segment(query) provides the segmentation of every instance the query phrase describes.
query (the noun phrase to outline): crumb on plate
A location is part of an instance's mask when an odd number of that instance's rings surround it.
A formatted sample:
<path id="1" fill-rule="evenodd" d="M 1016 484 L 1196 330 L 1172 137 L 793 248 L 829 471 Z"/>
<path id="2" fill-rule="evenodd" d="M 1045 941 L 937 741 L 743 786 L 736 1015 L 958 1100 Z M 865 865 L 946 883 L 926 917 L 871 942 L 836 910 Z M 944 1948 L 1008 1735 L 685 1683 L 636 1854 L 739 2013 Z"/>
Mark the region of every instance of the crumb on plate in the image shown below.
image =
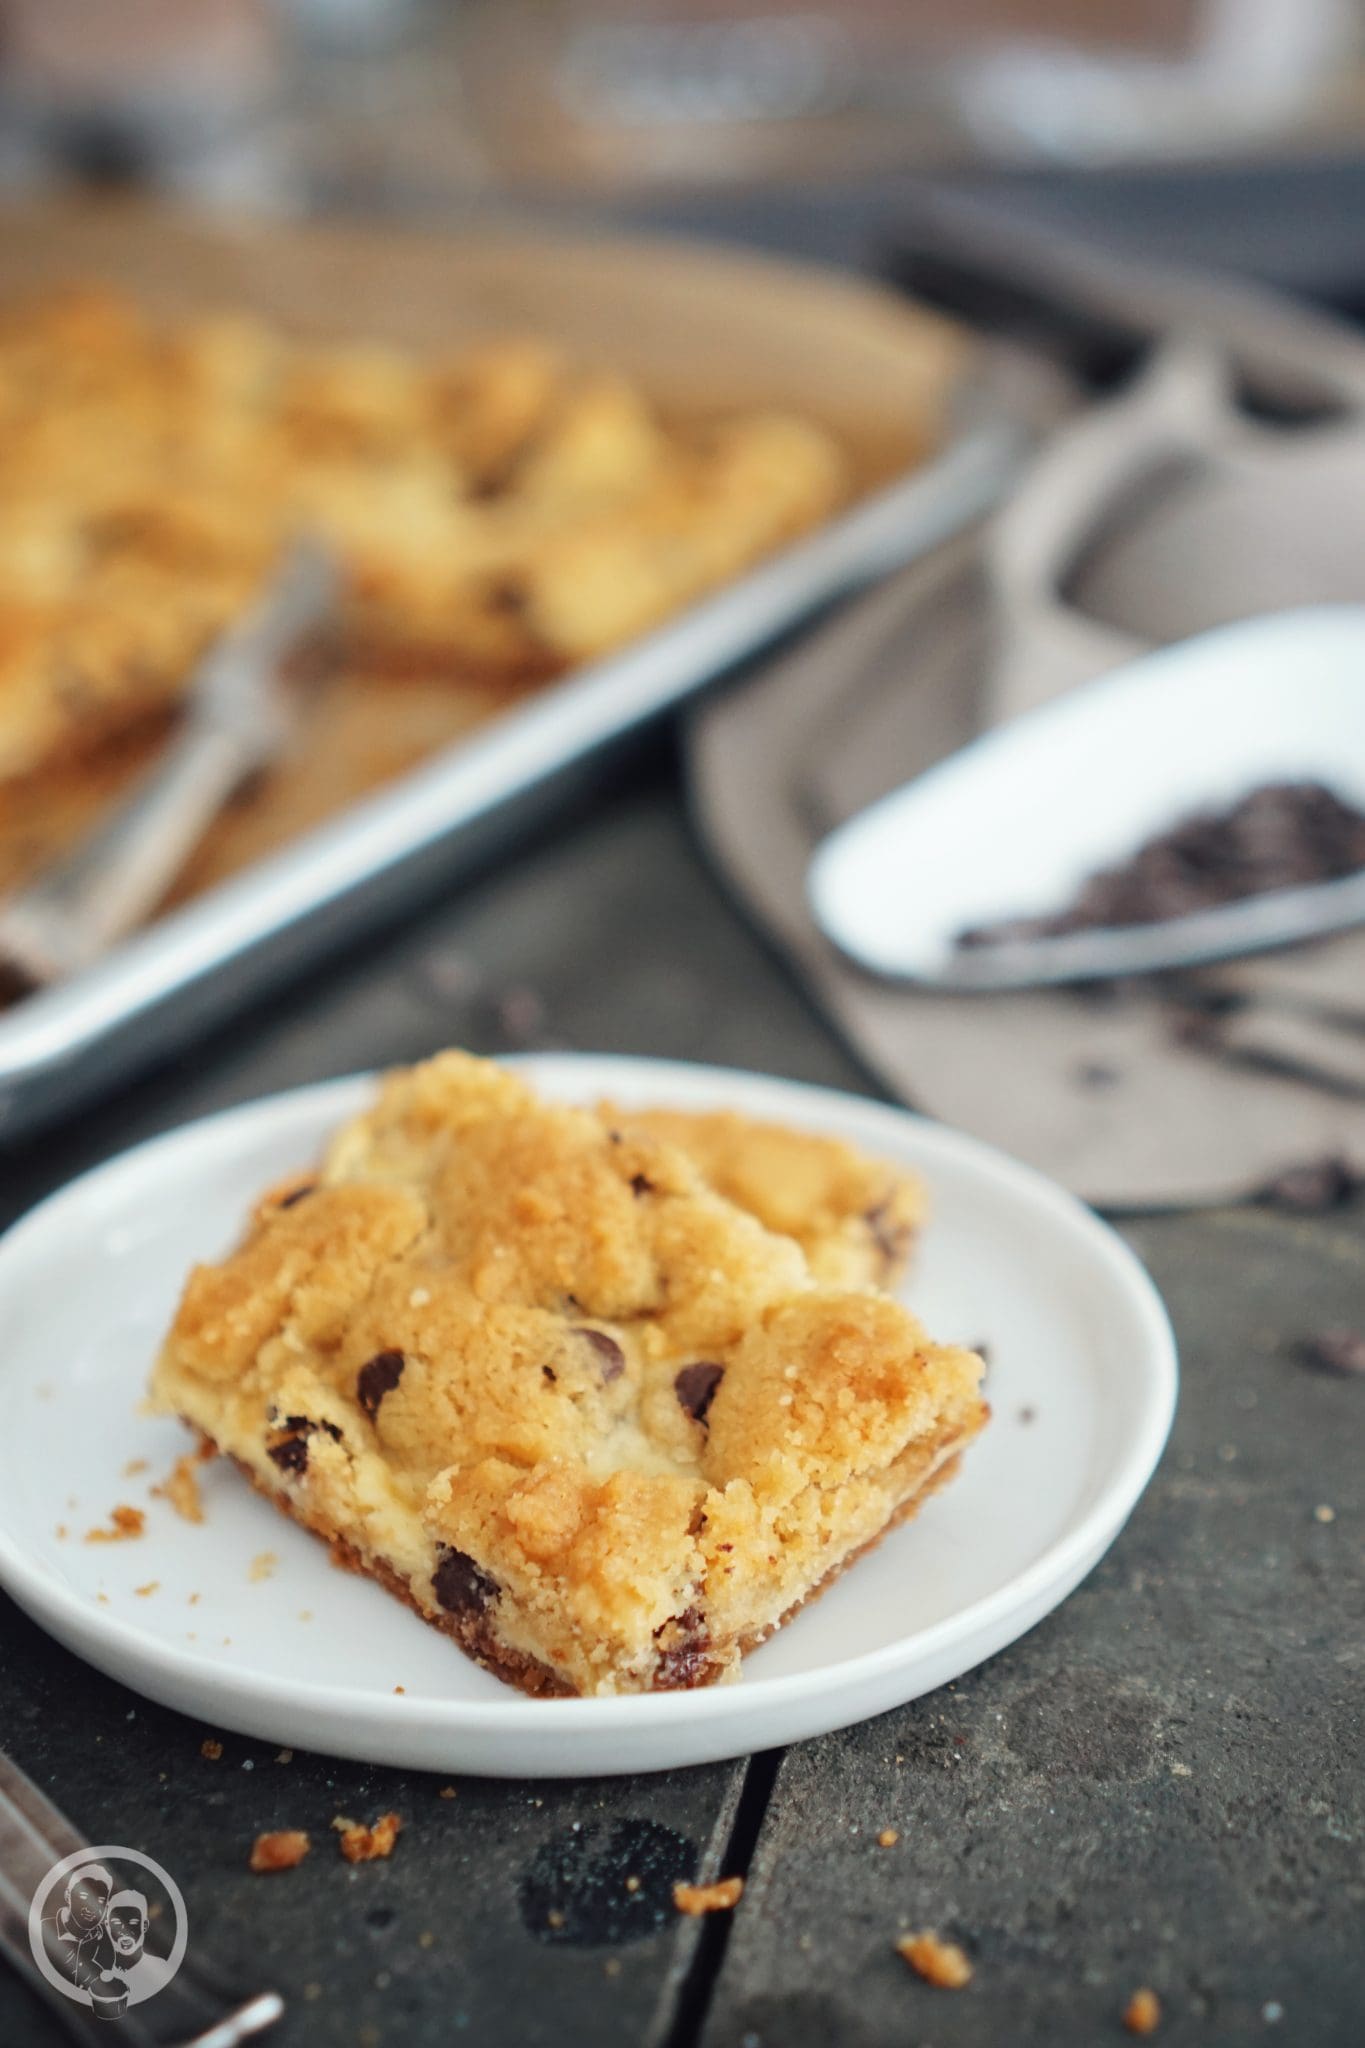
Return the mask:
<path id="1" fill-rule="evenodd" d="M 279 1561 L 277 1554 L 267 1549 L 253 1556 L 248 1569 L 248 1578 L 253 1584 L 267 1580 L 273 1576 Z"/>
<path id="2" fill-rule="evenodd" d="M 145 1515 L 143 1510 L 120 1503 L 113 1508 L 110 1518 L 110 1526 L 106 1528 L 94 1528 L 86 1532 L 84 1540 L 88 1543 L 104 1543 L 131 1540 L 142 1537 L 145 1530 Z"/>
<path id="3" fill-rule="evenodd" d="M 210 1446 L 202 1445 L 178 1458 L 164 1481 L 152 1487 L 152 1496 L 166 1499 L 174 1511 L 183 1519 L 194 1524 L 202 1524 L 205 1518 L 201 1493 L 197 1476 L 197 1467 L 214 1455 Z"/>

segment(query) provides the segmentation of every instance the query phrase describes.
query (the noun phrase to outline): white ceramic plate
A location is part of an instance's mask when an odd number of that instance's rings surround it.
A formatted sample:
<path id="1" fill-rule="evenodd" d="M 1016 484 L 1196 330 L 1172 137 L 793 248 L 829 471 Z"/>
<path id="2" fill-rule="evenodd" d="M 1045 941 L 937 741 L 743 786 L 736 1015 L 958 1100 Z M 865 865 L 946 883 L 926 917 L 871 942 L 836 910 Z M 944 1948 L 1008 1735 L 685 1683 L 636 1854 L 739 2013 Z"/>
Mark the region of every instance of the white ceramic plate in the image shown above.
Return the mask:
<path id="1" fill-rule="evenodd" d="M 992 1421 L 956 1481 L 746 1662 L 740 1683 L 698 1692 L 611 1699 L 531 1701 L 492 1678 L 375 1585 L 334 1569 L 322 1544 L 288 1522 L 224 1465 L 205 1472 L 206 1522 L 190 1526 L 149 1490 L 187 1444 L 179 1425 L 139 1414 L 141 1389 L 189 1264 L 228 1249 L 257 1190 L 314 1157 L 324 1135 L 369 1098 L 363 1076 L 306 1088 L 211 1118 L 146 1144 L 80 1179 L 29 1214 L 0 1245 L 0 1391 L 7 1423 L 0 1446 L 0 1580 L 25 1609 L 72 1650 L 142 1693 L 229 1730 L 378 1763 L 499 1775 L 585 1776 L 686 1765 L 793 1742 L 878 1713 L 949 1681 L 1019 1636 L 1062 1600 L 1107 1549 L 1147 1483 L 1168 1434 L 1177 1387 L 1173 1338 L 1160 1300 L 1136 1259 L 1110 1230 L 1064 1192 L 978 1143 L 899 1111 L 840 1094 L 735 1072 L 644 1060 L 558 1055 L 518 1062 L 549 1096 L 728 1107 L 838 1135 L 922 1171 L 933 1189 L 933 1215 L 905 1294 L 940 1338 L 989 1345 Z M 145 1535 L 119 1544 L 84 1541 L 119 1502 L 146 1509 Z"/>

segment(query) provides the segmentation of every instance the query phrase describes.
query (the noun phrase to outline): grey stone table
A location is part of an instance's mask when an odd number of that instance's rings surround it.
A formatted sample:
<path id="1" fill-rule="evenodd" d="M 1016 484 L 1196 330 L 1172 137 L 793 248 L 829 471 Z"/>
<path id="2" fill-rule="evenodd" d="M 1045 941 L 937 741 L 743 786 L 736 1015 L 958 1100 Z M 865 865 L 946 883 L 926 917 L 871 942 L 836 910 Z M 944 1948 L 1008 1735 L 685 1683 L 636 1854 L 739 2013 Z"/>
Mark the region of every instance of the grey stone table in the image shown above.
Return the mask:
<path id="1" fill-rule="evenodd" d="M 229 1736 L 217 1762 L 200 1755 L 211 1729 L 149 1704 L 81 1666 L 10 1607 L 0 1604 L 0 1741 L 93 1838 L 136 1844 L 169 1868 L 185 1890 L 198 1941 L 248 1990 L 274 1984 L 289 2000 L 281 2048 L 546 2044 L 559 2048 L 830 2048 L 1074 2048 L 1125 2038 L 1119 2015 L 1135 1986 L 1153 1985 L 1165 2005 L 1161 2043 L 1357 2048 L 1365 2037 L 1365 1378 L 1309 1371 L 1298 1356 L 1305 1335 L 1362 1319 L 1363 1220 L 1359 1205 L 1307 1220 L 1263 1209 L 1133 1221 L 1125 1232 L 1167 1296 L 1181 1343 L 1185 1383 L 1174 1438 L 1153 1485 L 1110 1555 L 1075 1595 L 1027 1638 L 954 1686 L 861 1727 L 775 1756 L 650 1778 L 545 1785 L 458 1781 L 346 1764 Z M 459 1042 L 490 1051 L 530 1039 L 730 1063 L 858 1089 L 867 1085 L 709 877 L 690 839 L 669 761 L 658 748 L 618 774 L 615 788 L 500 871 L 445 898 L 1 1170 L 7 1213 L 137 1137 L 261 1092 Z M 257 1831 L 393 1809 L 407 1822 L 392 1860 L 354 1868 L 317 1852 L 297 1873 L 266 1880 L 245 1867 Z M 977 1966 L 970 1987 L 952 1994 L 918 1982 L 893 1951 L 898 1932 L 926 1924 L 963 1942 Z M 668 1905 L 674 1876 L 745 1873 L 745 1895 L 734 1915 L 681 1922 Z M 48 2048 L 66 2037 L 18 1979 L 0 1971 L 2 2048 Z"/>

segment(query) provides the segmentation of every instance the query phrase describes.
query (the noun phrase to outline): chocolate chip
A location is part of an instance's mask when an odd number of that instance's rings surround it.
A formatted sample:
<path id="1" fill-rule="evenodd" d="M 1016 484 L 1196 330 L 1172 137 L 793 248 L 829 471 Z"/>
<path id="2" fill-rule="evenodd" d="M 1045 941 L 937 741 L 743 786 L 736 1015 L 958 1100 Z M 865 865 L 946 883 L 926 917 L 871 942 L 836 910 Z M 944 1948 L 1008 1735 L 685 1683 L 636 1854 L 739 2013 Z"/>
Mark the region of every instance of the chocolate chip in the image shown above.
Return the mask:
<path id="1" fill-rule="evenodd" d="M 306 1469 L 308 1458 L 308 1443 L 305 1435 L 300 1434 L 287 1437 L 279 1443 L 267 1447 L 268 1455 L 282 1471 L 300 1474 Z"/>
<path id="2" fill-rule="evenodd" d="M 655 1191 L 655 1184 L 649 1180 L 645 1174 L 636 1172 L 632 1177 L 630 1184 L 632 1193 L 638 1198 Z"/>
<path id="3" fill-rule="evenodd" d="M 1299 1213 L 1324 1213 L 1346 1204 L 1365 1186 L 1365 1178 L 1343 1155 L 1328 1155 L 1285 1168 L 1260 1189 L 1256 1199 L 1265 1204 Z"/>
<path id="4" fill-rule="evenodd" d="M 710 1638 L 703 1625 L 703 1618 L 699 1609 L 690 1607 L 655 1631 L 656 1639 L 669 1638 L 668 1647 L 661 1648 L 653 1682 L 654 1690 L 688 1689 L 703 1682 L 710 1672 Z"/>
<path id="5" fill-rule="evenodd" d="M 438 1601 L 447 1611 L 457 1615 L 479 1615 L 499 1596 L 500 1589 L 496 1581 L 484 1572 L 469 1555 L 454 1547 L 443 1547 L 442 1554 L 432 1578 L 433 1591 Z"/>
<path id="6" fill-rule="evenodd" d="M 676 1374 L 674 1382 L 677 1397 L 684 1410 L 696 1421 L 704 1424 L 716 1392 L 724 1374 L 724 1367 L 714 1362 L 697 1362 L 684 1367 Z"/>
<path id="7" fill-rule="evenodd" d="M 620 1343 L 604 1332 L 587 1327 L 576 1330 L 576 1334 L 592 1346 L 598 1356 L 598 1367 L 603 1383 L 609 1384 L 621 1376 L 625 1369 L 625 1357 Z"/>
<path id="8" fill-rule="evenodd" d="M 397 1387 L 403 1375 L 405 1360 L 403 1353 L 396 1349 L 387 1349 L 376 1354 L 361 1367 L 357 1379 L 357 1399 L 364 1410 L 373 1420 L 385 1395 Z"/>
<path id="9" fill-rule="evenodd" d="M 304 1199 L 315 1191 L 316 1183 L 304 1183 L 282 1197 L 277 1206 L 281 1210 L 289 1209 Z"/>
<path id="10" fill-rule="evenodd" d="M 542 1366 L 542 1373 L 545 1380 L 549 1383 L 553 1384 L 557 1383 L 557 1376 L 553 1368 L 547 1364 Z"/>
<path id="11" fill-rule="evenodd" d="M 1305 1339 L 1299 1347 L 1299 1356 L 1302 1362 L 1318 1370 L 1349 1376 L 1365 1375 L 1365 1335 L 1346 1326 L 1327 1328 Z"/>
<path id="12" fill-rule="evenodd" d="M 342 1431 L 336 1424 L 299 1415 L 286 1416 L 281 1421 L 271 1413 L 276 1426 L 290 1432 L 281 1442 L 267 1447 L 267 1454 L 281 1470 L 297 1474 L 303 1473 L 308 1463 L 308 1436 L 320 1431 L 335 1441 L 342 1441 Z"/>

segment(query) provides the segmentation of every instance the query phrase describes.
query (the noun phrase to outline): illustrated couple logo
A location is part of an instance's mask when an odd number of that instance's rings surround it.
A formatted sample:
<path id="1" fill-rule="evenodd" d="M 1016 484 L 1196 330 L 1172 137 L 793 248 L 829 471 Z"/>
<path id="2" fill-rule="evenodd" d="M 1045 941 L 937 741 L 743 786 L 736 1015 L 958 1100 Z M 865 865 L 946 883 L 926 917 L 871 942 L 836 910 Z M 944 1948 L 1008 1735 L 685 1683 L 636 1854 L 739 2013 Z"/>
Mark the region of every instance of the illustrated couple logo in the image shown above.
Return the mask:
<path id="1" fill-rule="evenodd" d="M 183 1896 L 163 1868 L 140 1852 L 117 1846 L 82 1849 L 53 1866 L 34 1894 L 29 1913 L 29 1938 L 35 1964 L 50 1984 L 103 2019 L 116 2019 L 162 1989 L 179 1970 L 187 1944 L 187 1920 Z"/>

